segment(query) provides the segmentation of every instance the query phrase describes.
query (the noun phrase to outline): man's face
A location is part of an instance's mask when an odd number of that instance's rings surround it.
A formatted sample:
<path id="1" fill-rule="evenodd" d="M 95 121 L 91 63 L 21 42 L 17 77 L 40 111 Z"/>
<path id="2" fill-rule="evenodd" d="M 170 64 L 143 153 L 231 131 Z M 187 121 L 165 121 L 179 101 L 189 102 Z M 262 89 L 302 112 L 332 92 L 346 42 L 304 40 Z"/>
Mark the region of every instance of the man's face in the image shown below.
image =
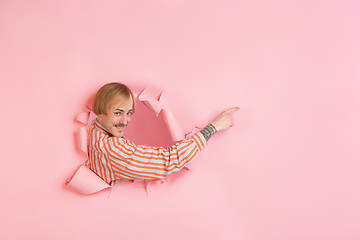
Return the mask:
<path id="1" fill-rule="evenodd" d="M 97 118 L 100 124 L 104 126 L 108 132 L 110 132 L 113 136 L 118 137 L 123 137 L 124 135 L 124 131 L 131 119 L 132 110 L 133 110 L 132 98 L 124 99 L 124 97 L 119 96 L 115 98 L 114 98 L 112 102 L 110 103 L 109 110 L 108 114 L 104 115 L 105 114 L 100 114 Z"/>

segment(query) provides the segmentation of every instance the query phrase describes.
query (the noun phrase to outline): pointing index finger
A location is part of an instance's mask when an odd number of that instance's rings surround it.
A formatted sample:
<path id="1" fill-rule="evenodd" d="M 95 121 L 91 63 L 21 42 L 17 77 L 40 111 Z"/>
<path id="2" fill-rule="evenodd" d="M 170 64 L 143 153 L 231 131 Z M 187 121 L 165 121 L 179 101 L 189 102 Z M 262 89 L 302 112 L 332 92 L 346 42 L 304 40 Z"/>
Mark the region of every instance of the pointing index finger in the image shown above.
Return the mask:
<path id="1" fill-rule="evenodd" d="M 224 113 L 228 114 L 236 111 L 240 109 L 239 107 L 236 107 L 229 109 L 224 112 Z"/>

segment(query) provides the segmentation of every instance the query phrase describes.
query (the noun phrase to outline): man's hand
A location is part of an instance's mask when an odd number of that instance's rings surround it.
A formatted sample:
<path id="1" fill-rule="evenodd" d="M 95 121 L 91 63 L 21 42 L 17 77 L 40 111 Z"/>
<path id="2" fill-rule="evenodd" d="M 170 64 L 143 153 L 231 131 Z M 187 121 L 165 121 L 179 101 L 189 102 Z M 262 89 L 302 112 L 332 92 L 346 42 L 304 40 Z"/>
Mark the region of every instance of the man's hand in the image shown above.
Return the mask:
<path id="1" fill-rule="evenodd" d="M 212 123 L 212 124 L 216 129 L 217 131 L 221 131 L 233 126 L 234 124 L 233 117 L 232 113 L 240 109 L 239 107 L 235 107 L 227 110 L 221 113 Z"/>

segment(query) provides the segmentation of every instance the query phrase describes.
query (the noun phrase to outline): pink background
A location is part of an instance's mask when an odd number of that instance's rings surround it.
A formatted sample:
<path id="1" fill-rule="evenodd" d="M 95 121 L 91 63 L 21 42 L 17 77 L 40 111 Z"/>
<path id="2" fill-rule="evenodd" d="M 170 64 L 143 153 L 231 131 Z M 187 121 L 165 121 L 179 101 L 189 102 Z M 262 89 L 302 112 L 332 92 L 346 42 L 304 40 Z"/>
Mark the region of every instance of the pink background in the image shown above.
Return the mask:
<path id="1" fill-rule="evenodd" d="M 311 240 L 360 239 L 360 153 L 359 149 L 360 139 L 360 3 L 354 0 L 314 1 L 257 0 L 253 1 L 147 0 L 121 1 L 2 1 L 0 5 L 0 44 L 1 174 L 0 239 L 172 239 Z M 211 139 L 208 146 L 191 165 L 192 171 L 183 171 L 164 184 L 150 183 L 148 198 L 141 183 L 120 182 L 112 189 L 110 199 L 108 190 L 89 196 L 78 195 L 63 185 L 76 166 L 86 161 L 86 155 L 75 146 L 75 131 L 83 125 L 75 121 L 76 114 L 85 111 L 97 89 L 108 81 L 120 81 L 134 88 L 151 87 L 167 93 L 171 110 L 182 122 L 203 127 L 222 111 L 233 106 L 240 106 L 241 110 L 235 114 L 236 124 L 232 129 L 218 134 Z M 149 118 L 147 131 L 159 130 L 164 139 L 169 139 L 160 118 Z M 133 116 L 133 125 L 137 118 L 146 107 Z M 143 141 L 152 141 L 146 136 Z"/>

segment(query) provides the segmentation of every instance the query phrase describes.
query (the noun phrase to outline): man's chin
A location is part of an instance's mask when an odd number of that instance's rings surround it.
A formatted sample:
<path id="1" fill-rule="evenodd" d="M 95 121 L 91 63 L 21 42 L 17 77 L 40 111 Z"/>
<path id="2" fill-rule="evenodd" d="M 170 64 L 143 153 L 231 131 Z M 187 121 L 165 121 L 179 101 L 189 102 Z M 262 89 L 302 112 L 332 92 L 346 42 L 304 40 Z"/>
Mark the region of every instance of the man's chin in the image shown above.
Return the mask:
<path id="1" fill-rule="evenodd" d="M 124 131 L 121 132 L 117 131 L 113 133 L 113 136 L 121 138 L 124 136 Z"/>

